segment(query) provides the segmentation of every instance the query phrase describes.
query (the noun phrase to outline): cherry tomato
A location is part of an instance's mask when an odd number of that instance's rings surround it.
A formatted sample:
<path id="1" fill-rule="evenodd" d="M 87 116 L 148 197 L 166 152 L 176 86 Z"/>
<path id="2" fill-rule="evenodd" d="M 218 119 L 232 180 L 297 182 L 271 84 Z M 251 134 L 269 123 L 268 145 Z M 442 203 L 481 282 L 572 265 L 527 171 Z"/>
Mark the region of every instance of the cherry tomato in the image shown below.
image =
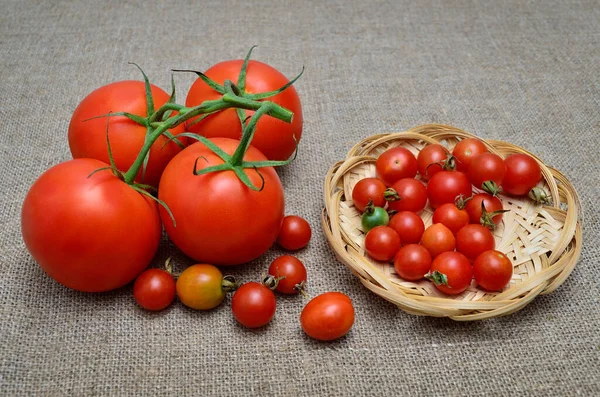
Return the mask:
<path id="1" fill-rule="evenodd" d="M 471 196 L 472 192 L 472 188 L 468 178 L 464 173 L 456 171 L 442 171 L 435 174 L 430 180 L 427 186 L 428 199 L 430 204 L 434 209 L 445 203 L 454 203 L 457 198 L 461 196 L 466 198 Z"/>
<path id="2" fill-rule="evenodd" d="M 456 166 L 458 171 L 467 172 L 470 164 L 473 158 L 479 154 L 488 152 L 488 150 L 484 143 L 480 140 L 475 138 L 467 138 L 458 142 L 454 148 L 452 152 L 453 155 L 456 159 Z"/>
<path id="3" fill-rule="evenodd" d="M 368 232 L 365 238 L 365 249 L 370 257 L 376 260 L 386 262 L 390 262 L 394 257 L 400 248 L 401 246 L 401 241 L 399 236 L 394 229 L 387 226 L 377 226 Z"/>
<path id="4" fill-rule="evenodd" d="M 123 116 L 112 116 L 108 118 L 93 118 L 113 112 L 126 112 L 147 118 L 147 109 L 145 83 L 141 81 L 121 81 L 106 85 L 97 89 L 84 98 L 73 113 L 68 130 L 69 145 L 73 158 L 93 158 L 109 163 L 106 133 L 108 129 L 111 150 L 117 169 L 125 171 L 131 166 L 137 157 L 146 139 L 147 128 Z M 182 149 L 173 141 L 169 142 L 167 136 L 161 136 L 152 146 L 149 155 L 146 171 L 142 180 L 142 169 L 136 179 L 140 182 L 151 185 L 156 187 L 163 171 L 168 163 Z M 151 91 L 156 110 L 168 101 L 169 95 L 158 87 L 151 85 Z M 183 123 L 169 131 L 173 135 L 177 135 L 185 131 Z M 179 138 L 180 142 L 185 145 L 188 140 Z"/>
<path id="5" fill-rule="evenodd" d="M 23 202 L 21 218 L 21 229 L 24 242 L 30 253 L 48 275 L 63 285 L 76 290 L 87 292 L 109 291 L 126 285 L 148 267 L 158 248 L 162 231 L 156 202 L 136 191 L 117 177 L 109 169 L 90 174 L 98 169 L 109 167 L 106 163 L 93 159 L 74 159 L 54 166 L 41 175 L 31 187 Z"/>
<path id="6" fill-rule="evenodd" d="M 286 250 L 294 251 L 305 247 L 309 243 L 312 233 L 310 225 L 305 219 L 299 216 L 289 215 L 284 217 L 279 234 L 277 239 L 277 243 Z"/>
<path id="7" fill-rule="evenodd" d="M 290 86 L 282 92 L 267 99 L 293 112 L 293 118 L 290 124 L 269 116 L 263 117 L 258 121 L 252 146 L 259 150 L 268 160 L 286 160 L 294 153 L 297 143 L 301 140 L 303 124 L 303 117 L 300 99 L 294 86 Z M 226 109 L 217 112 L 196 123 L 197 118 L 191 119 L 187 124 L 187 131 L 194 132 L 209 138 L 222 137 L 233 139 L 241 139 L 241 124 L 235 109 Z M 277 90 L 289 82 L 283 74 L 274 68 L 262 62 L 249 60 L 246 76 L 245 92 L 249 94 L 257 94 Z M 237 84 L 243 62 L 242 60 L 229 60 L 216 64 L 203 73 L 218 84 L 224 84 L 225 80 L 229 80 Z M 223 96 L 214 90 L 199 77 L 189 89 L 186 100 L 186 106 L 190 107 L 198 105 L 207 100 L 215 100 Z M 246 115 L 251 116 L 255 112 L 246 110 Z"/>
<path id="8" fill-rule="evenodd" d="M 133 288 L 133 293 L 135 301 L 144 309 L 152 311 L 159 311 L 164 309 L 172 303 L 175 297 L 175 280 L 171 274 L 161 269 L 154 268 L 143 271 L 136 279 Z"/>
<path id="9" fill-rule="evenodd" d="M 249 262 L 266 252 L 275 242 L 280 231 L 284 215 L 284 201 L 283 188 L 276 172 L 272 167 L 259 168 L 260 175 L 254 170 L 245 170 L 246 174 L 255 186 L 265 185 L 261 191 L 252 190 L 243 183 L 234 172 L 227 170 L 195 175 L 193 171 L 196 163 L 197 169 L 223 164 L 223 160 L 200 141 L 189 146 L 172 159 L 163 173 L 159 188 L 158 197 L 166 203 L 172 212 L 176 221 L 176 227 L 166 210 L 161 207 L 160 212 L 165 231 L 176 246 L 188 256 L 201 263 L 209 263 L 217 265 L 231 265 Z M 231 156 L 241 142 L 226 138 L 214 138 L 210 140 Z M 247 161 L 264 161 L 267 159 L 251 145 L 243 159 Z"/>
<path id="10" fill-rule="evenodd" d="M 231 282 L 225 280 L 220 270 L 212 264 L 195 264 L 185 269 L 178 278 L 176 284 L 177 295 L 183 304 L 193 309 L 200 310 L 209 310 L 218 306 L 224 299 L 228 291 L 234 289 Z"/>
<path id="11" fill-rule="evenodd" d="M 341 338 L 349 332 L 354 322 L 354 308 L 350 299 L 347 295 L 339 292 L 327 292 L 312 299 L 304 308 L 301 313 L 300 319 L 301 325 L 305 333 L 310 337 L 317 340 L 326 341 L 331 341 Z"/>
<path id="12" fill-rule="evenodd" d="M 397 181 L 390 187 L 398 194 L 398 199 L 394 200 L 388 201 L 388 209 L 396 211 L 406 211 L 419 212 L 423 210 L 427 203 L 427 189 L 423 183 L 413 178 L 405 178 Z"/>
<path id="13" fill-rule="evenodd" d="M 378 178 L 365 178 L 357 182 L 352 191 L 352 200 L 356 209 L 361 212 L 363 212 L 370 201 L 372 201 L 374 206 L 380 207 L 384 207 L 386 203 L 384 195 L 387 186 Z"/>
<path id="14" fill-rule="evenodd" d="M 389 221 L 389 216 L 386 210 L 380 207 L 375 207 L 371 205 L 368 205 L 365 210 L 362 216 L 361 221 L 362 226 L 365 233 L 377 226 L 384 226 L 388 225 Z"/>
<path id="15" fill-rule="evenodd" d="M 493 181 L 498 187 L 502 184 L 506 170 L 506 167 L 502 158 L 495 154 L 489 152 L 480 154 L 474 157 L 471 162 L 468 169 L 468 178 L 473 185 L 478 189 L 482 189 L 484 182 Z"/>
<path id="16" fill-rule="evenodd" d="M 472 261 L 480 254 L 485 251 L 495 249 L 495 242 L 493 234 L 485 227 L 479 224 L 469 224 L 460 229 L 456 236 L 456 250 L 465 255 L 468 259 Z"/>
<path id="17" fill-rule="evenodd" d="M 465 291 L 470 284 L 473 277 L 473 272 L 471 264 L 466 256 L 458 252 L 444 252 L 438 256 L 433 260 L 428 278 L 432 280 L 437 289 L 446 294 L 451 295 L 456 295 Z"/>
<path id="18" fill-rule="evenodd" d="M 445 147 L 439 144 L 429 144 L 422 149 L 417 156 L 418 172 L 423 180 L 428 180 L 436 173 L 443 170 L 453 170 L 454 166 L 453 160 L 449 160 L 449 152 Z"/>
<path id="19" fill-rule="evenodd" d="M 440 223 L 447 227 L 454 235 L 458 232 L 461 228 L 469 223 L 469 215 L 466 209 L 459 209 L 456 204 L 452 203 L 445 203 L 440 206 L 434 211 L 432 221 L 434 223 Z"/>
<path id="20" fill-rule="evenodd" d="M 261 284 L 256 282 L 248 282 L 239 287 L 234 294 L 232 299 L 231 306 L 233 314 L 237 321 L 244 326 L 248 328 L 256 328 L 261 327 L 269 323 L 275 315 L 276 309 L 276 299 L 273 291 Z"/>
<path id="21" fill-rule="evenodd" d="M 502 221 L 502 212 L 497 211 L 503 211 L 503 206 L 501 201 L 499 198 L 486 193 L 480 193 L 475 195 L 467 202 L 466 207 L 470 220 L 470 223 L 481 224 L 492 229 Z M 485 209 L 485 215 L 483 212 L 482 203 Z"/>
<path id="22" fill-rule="evenodd" d="M 418 168 L 416 157 L 408 149 L 401 147 L 395 147 L 387 150 L 378 157 L 376 161 L 376 168 L 377 176 L 388 186 L 390 186 L 400 179 L 407 178 L 415 178 Z"/>
<path id="23" fill-rule="evenodd" d="M 275 259 L 271 264 L 268 270 L 268 274 L 278 279 L 279 279 L 277 286 L 274 290 L 286 294 L 297 294 L 303 290 L 305 286 L 307 278 L 307 272 L 303 263 L 295 257 L 290 255 L 284 255 Z"/>
<path id="24" fill-rule="evenodd" d="M 400 237 L 402 244 L 414 244 L 419 243 L 425 229 L 424 223 L 421 217 L 415 213 L 410 211 L 402 211 L 392 216 L 391 220 L 389 221 L 388 226 L 395 230 Z"/>
<path id="25" fill-rule="evenodd" d="M 509 194 L 517 196 L 525 195 L 534 187 L 539 183 L 542 177 L 541 169 L 539 164 L 535 159 L 528 155 L 524 154 L 514 154 L 509 156 L 505 159 L 506 173 L 502 185 L 503 191 Z"/>
<path id="26" fill-rule="evenodd" d="M 455 237 L 449 228 L 440 223 L 436 223 L 428 227 L 423 234 L 421 241 L 421 245 L 428 250 L 432 257 L 434 258 L 443 252 L 449 251 L 453 251 L 455 247 Z"/>
<path id="27" fill-rule="evenodd" d="M 428 250 L 422 246 L 417 244 L 409 244 L 401 248 L 396 255 L 394 259 L 394 267 L 397 273 L 405 280 L 414 281 L 421 279 L 429 272 L 432 262 L 432 258 Z"/>
<path id="28" fill-rule="evenodd" d="M 473 263 L 474 278 L 478 285 L 483 288 L 490 291 L 501 291 L 509 282 L 513 273 L 513 267 L 509 258 L 501 252 L 494 250 L 490 250 L 479 254 Z"/>

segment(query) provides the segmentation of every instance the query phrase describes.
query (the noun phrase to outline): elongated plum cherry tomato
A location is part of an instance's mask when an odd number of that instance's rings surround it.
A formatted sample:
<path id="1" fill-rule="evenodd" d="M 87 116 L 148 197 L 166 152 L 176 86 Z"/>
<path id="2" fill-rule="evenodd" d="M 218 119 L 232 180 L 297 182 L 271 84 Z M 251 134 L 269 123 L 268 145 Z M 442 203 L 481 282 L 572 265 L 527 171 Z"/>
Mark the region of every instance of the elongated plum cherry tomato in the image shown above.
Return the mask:
<path id="1" fill-rule="evenodd" d="M 358 211 L 363 212 L 370 201 L 372 201 L 373 205 L 379 207 L 384 207 L 386 203 L 385 196 L 386 186 L 379 178 L 365 178 L 357 182 L 352 191 L 352 200 L 355 207 Z"/>
<path id="2" fill-rule="evenodd" d="M 428 250 L 422 246 L 417 244 L 410 244 L 404 246 L 399 250 L 394 259 L 394 267 L 397 273 L 405 280 L 414 281 L 422 279 L 429 272 L 432 262 L 432 258 Z"/>
<path id="3" fill-rule="evenodd" d="M 437 289 L 446 294 L 451 295 L 456 295 L 465 291 L 470 284 L 473 278 L 473 272 L 471 264 L 465 255 L 458 252 L 444 252 L 435 258 L 432 263 L 430 273 L 427 277 L 433 281 Z"/>
<path id="4" fill-rule="evenodd" d="M 469 215 L 466 209 L 459 209 L 456 204 L 452 203 L 445 203 L 438 207 L 434 212 L 432 220 L 433 223 L 440 223 L 447 227 L 455 235 L 461 228 L 469 223 Z"/>
<path id="5" fill-rule="evenodd" d="M 466 204 L 465 208 L 469 215 L 470 223 L 477 224 L 482 224 L 482 225 L 492 229 L 501 222 L 502 218 L 503 205 L 500 199 L 487 193 L 480 193 L 473 196 Z M 483 210 L 485 207 L 485 214 Z"/>
<path id="6" fill-rule="evenodd" d="M 303 263 L 296 257 L 289 255 L 284 255 L 275 259 L 271 264 L 268 270 L 268 274 L 278 279 L 277 287 L 274 289 L 277 291 L 286 294 L 296 294 L 300 292 L 304 289 L 307 279 L 307 272 Z"/>
<path id="7" fill-rule="evenodd" d="M 453 251 L 455 247 L 455 238 L 452 232 L 447 227 L 440 223 L 429 226 L 425 231 L 421 239 L 421 245 L 428 250 L 433 259 L 442 253 L 442 252 Z"/>
<path id="8" fill-rule="evenodd" d="M 422 149 L 417 156 L 418 168 L 418 172 L 423 180 L 429 180 L 434 174 L 443 170 L 452 170 L 454 167 L 453 160 L 449 160 L 449 152 L 445 147 L 439 144 L 429 144 Z"/>
<path id="9" fill-rule="evenodd" d="M 408 149 L 401 147 L 395 147 L 387 150 L 378 157 L 376 161 L 376 167 L 377 177 L 381 179 L 387 186 L 390 186 L 400 179 L 407 178 L 414 178 L 418 170 L 417 158 Z"/>
<path id="10" fill-rule="evenodd" d="M 513 267 L 509 258 L 500 251 L 493 250 L 489 250 L 479 254 L 473 263 L 474 278 L 478 285 L 483 288 L 490 291 L 501 291 L 509 282 L 513 273 Z"/>
<path id="11" fill-rule="evenodd" d="M 144 309 L 152 311 L 159 311 L 164 309 L 172 303 L 175 297 L 176 290 L 175 286 L 176 284 L 175 280 L 171 274 L 164 270 L 156 268 L 152 268 L 144 271 L 136 278 L 133 288 L 133 293 L 135 301 Z"/>
<path id="12" fill-rule="evenodd" d="M 482 189 L 484 182 L 492 181 L 499 187 L 502 183 L 505 175 L 506 169 L 504 161 L 500 156 L 489 152 L 480 154 L 474 157 L 471 162 L 468 169 L 468 178 L 473 185 L 478 189 Z"/>
<path id="13" fill-rule="evenodd" d="M 456 167 L 458 171 L 467 172 L 470 164 L 473 158 L 479 154 L 488 152 L 488 150 L 484 143 L 480 140 L 475 138 L 467 138 L 458 142 L 454 148 L 452 152 L 453 155 L 456 159 Z"/>
<path id="14" fill-rule="evenodd" d="M 261 327 L 269 323 L 275 315 L 276 309 L 276 299 L 273 291 L 261 284 L 256 282 L 248 282 L 239 287 L 234 294 L 232 299 L 231 306 L 233 314 L 237 321 L 244 326 L 248 328 L 256 328 Z"/>
<path id="15" fill-rule="evenodd" d="M 423 210 L 427 203 L 427 189 L 423 183 L 413 178 L 403 178 L 394 183 L 391 187 L 397 194 L 397 198 L 388 201 L 388 209 L 396 211 L 406 211 L 419 212 Z"/>
<path id="16" fill-rule="evenodd" d="M 392 216 L 391 220 L 389 221 L 388 226 L 395 230 L 400 237 L 402 244 L 406 245 L 409 244 L 415 244 L 419 243 L 425 229 L 424 223 L 421 217 L 415 213 L 410 211 L 402 211 Z"/>
<path id="17" fill-rule="evenodd" d="M 492 250 L 495 248 L 495 242 L 494 237 L 490 230 L 479 224 L 469 224 L 460 229 L 456 236 L 456 250 L 466 256 L 469 260 L 473 261 L 477 256 L 485 251 Z"/>
<path id="18" fill-rule="evenodd" d="M 303 309 L 300 318 L 300 322 L 303 330 L 311 338 L 322 341 L 331 341 L 341 338 L 349 332 L 354 322 L 355 315 L 354 308 L 350 299 L 347 295 L 339 292 L 327 292 L 312 299 Z"/>
<path id="19" fill-rule="evenodd" d="M 309 243 L 312 233 L 310 225 L 304 218 L 294 215 L 289 215 L 284 217 L 279 234 L 277 239 L 277 243 L 286 250 L 294 251 L 305 247 Z"/>
<path id="20" fill-rule="evenodd" d="M 525 195 L 534 187 L 539 183 L 542 177 L 541 169 L 539 164 L 535 159 L 528 155 L 524 154 L 513 154 L 505 159 L 506 171 L 502 185 L 503 191 L 511 195 L 520 196 Z"/>
<path id="21" fill-rule="evenodd" d="M 466 198 L 470 197 L 472 193 L 472 189 L 470 181 L 464 173 L 456 171 L 442 171 L 435 174 L 430 180 L 427 186 L 428 199 L 430 204 L 434 209 L 445 203 L 454 203 L 458 197 L 462 196 L 462 197 Z"/>
<path id="22" fill-rule="evenodd" d="M 185 269 L 178 278 L 176 284 L 177 295 L 183 304 L 193 309 L 200 310 L 209 310 L 215 308 L 224 300 L 226 293 L 235 289 L 233 284 L 230 280 L 225 280 L 220 270 L 212 264 L 195 264 Z"/>
<path id="23" fill-rule="evenodd" d="M 395 230 L 387 226 L 377 226 L 368 232 L 365 238 L 365 249 L 370 257 L 378 261 L 391 262 L 401 246 L 401 241 L 399 236 L 395 231 Z"/>

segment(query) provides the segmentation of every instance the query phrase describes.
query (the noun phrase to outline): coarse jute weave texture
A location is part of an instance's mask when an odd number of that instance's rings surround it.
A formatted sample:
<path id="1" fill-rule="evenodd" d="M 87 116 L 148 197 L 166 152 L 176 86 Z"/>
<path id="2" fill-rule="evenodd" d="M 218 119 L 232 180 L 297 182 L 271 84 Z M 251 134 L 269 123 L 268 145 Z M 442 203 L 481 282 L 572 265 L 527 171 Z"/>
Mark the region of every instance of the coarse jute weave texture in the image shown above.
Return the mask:
<path id="1" fill-rule="evenodd" d="M 135 395 L 378 396 L 385 395 L 470 396 L 530 395 L 539 396 L 600 395 L 600 282 L 600 222 L 597 208 L 600 134 L 600 7 L 597 1 L 256 1 L 134 1 L 80 2 L 3 0 L 0 4 L 0 146 L 0 220 L 0 395 Z M 347 337 L 332 343 L 318 343 L 303 336 L 298 319 L 305 301 L 300 297 L 279 297 L 276 319 L 264 329 L 249 331 L 238 326 L 230 313 L 229 300 L 212 312 L 194 312 L 176 302 L 170 309 L 154 315 L 137 309 L 130 286 L 105 294 L 85 294 L 67 290 L 48 278 L 27 253 L 20 235 L 20 207 L 30 185 L 47 168 L 70 157 L 66 136 L 70 116 L 80 100 L 94 89 L 113 81 L 140 78 L 138 70 L 126 62 L 137 62 L 156 85 L 168 90 L 172 68 L 205 70 L 218 61 L 243 57 L 253 44 L 259 44 L 253 58 L 271 64 L 290 77 L 307 68 L 296 87 L 302 99 L 305 123 L 298 160 L 279 171 L 286 192 L 286 213 L 306 216 L 315 230 L 310 245 L 296 254 L 308 267 L 310 296 L 335 289 L 351 296 L 356 308 L 356 323 Z M 583 210 L 583 252 L 571 276 L 554 292 L 538 297 L 522 310 L 505 317 L 469 323 L 409 315 L 366 289 L 332 252 L 320 227 L 323 182 L 328 169 L 343 157 L 354 144 L 372 134 L 403 131 L 427 122 L 453 125 L 487 139 L 503 140 L 527 149 L 567 176 L 579 193 Z M 256 280 L 281 250 L 274 248 L 255 262 L 229 270 L 243 281 Z M 154 266 L 173 254 L 178 269 L 191 264 L 165 238 Z M 194 78 L 176 75 L 180 104 Z"/>

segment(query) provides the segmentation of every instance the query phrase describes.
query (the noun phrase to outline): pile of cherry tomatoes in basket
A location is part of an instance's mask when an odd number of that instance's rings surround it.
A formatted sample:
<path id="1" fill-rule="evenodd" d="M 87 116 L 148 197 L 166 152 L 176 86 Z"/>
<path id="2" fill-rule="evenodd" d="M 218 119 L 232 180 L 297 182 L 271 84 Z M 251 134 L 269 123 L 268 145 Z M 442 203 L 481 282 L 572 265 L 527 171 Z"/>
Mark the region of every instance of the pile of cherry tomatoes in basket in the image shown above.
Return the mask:
<path id="1" fill-rule="evenodd" d="M 492 231 L 501 221 L 505 211 L 502 201 L 496 196 L 499 192 L 513 196 L 527 196 L 536 201 L 545 202 L 548 196 L 538 185 L 542 178 L 541 168 L 536 160 L 527 154 L 517 153 L 504 158 L 490 151 L 480 139 L 467 138 L 458 142 L 452 151 L 440 144 L 427 144 L 416 156 L 407 148 L 401 146 L 389 148 L 376 159 L 376 177 L 364 178 L 356 183 L 351 195 L 354 206 L 361 214 L 362 229 L 365 233 L 364 248 L 369 257 L 377 261 L 392 263 L 396 272 L 402 279 L 413 281 L 428 279 L 444 294 L 456 295 L 465 291 L 474 279 L 478 287 L 488 291 L 501 291 L 511 280 L 513 269 L 510 259 L 496 248 Z M 420 214 L 428 202 L 434 211 L 431 226 L 426 228 Z"/>

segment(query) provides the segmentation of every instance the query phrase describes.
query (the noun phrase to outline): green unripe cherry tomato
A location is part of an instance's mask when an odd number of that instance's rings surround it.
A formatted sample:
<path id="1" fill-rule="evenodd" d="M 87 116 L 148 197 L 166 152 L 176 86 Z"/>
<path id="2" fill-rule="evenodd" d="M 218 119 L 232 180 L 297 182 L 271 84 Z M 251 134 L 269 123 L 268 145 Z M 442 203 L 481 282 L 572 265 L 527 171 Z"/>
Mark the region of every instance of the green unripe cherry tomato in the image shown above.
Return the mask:
<path id="1" fill-rule="evenodd" d="M 377 226 L 387 226 L 389 222 L 389 216 L 385 209 L 369 205 L 365 210 L 362 216 L 362 223 L 363 229 L 365 233 Z"/>

